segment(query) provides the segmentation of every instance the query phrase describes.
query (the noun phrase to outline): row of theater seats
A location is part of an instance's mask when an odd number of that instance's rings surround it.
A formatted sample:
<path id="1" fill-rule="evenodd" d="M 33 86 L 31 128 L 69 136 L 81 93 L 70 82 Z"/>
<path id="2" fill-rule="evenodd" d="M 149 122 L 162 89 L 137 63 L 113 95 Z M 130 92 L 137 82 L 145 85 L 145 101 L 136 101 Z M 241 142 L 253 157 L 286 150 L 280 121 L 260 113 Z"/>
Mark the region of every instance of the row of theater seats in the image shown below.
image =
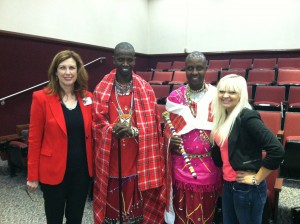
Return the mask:
<path id="1" fill-rule="evenodd" d="M 290 85 L 273 85 L 275 86 L 267 85 L 248 85 L 248 95 L 249 101 L 256 109 L 267 110 L 280 111 L 283 113 L 286 111 L 300 111 L 300 86 L 294 85 L 296 86 Z M 177 85 L 151 85 L 155 93 L 157 100 L 158 104 L 164 104 L 166 99 L 170 92 L 182 86 L 182 84 Z"/>
<path id="2" fill-rule="evenodd" d="M 216 70 L 206 70 L 205 80 L 207 83 L 216 84 L 219 80 L 221 78 L 229 74 L 236 74 L 242 76 L 246 79 L 248 85 L 300 85 L 300 69 L 278 69 L 277 71 L 273 70 L 265 69 L 254 69 L 249 71 L 243 70 L 224 70 L 220 71 Z M 150 71 L 137 71 L 136 73 L 143 78 L 152 85 L 161 85 L 166 84 L 173 85 L 184 84 L 187 82 L 186 77 L 186 73 L 183 71 L 173 71 L 175 72 L 167 71 L 169 72 L 157 71 L 152 72 Z"/>
<path id="3" fill-rule="evenodd" d="M 252 59 L 233 59 L 211 60 L 208 61 L 208 69 L 211 70 L 246 69 L 262 69 L 289 68 L 293 68 L 300 69 L 300 58 L 256 58 Z M 172 62 L 157 62 L 156 67 L 151 70 L 158 71 L 177 71 L 184 70 L 185 66 L 185 61 L 174 61 Z"/>
<path id="4" fill-rule="evenodd" d="M 257 109 L 276 111 L 277 110 L 283 113 L 286 111 L 300 111 L 300 86 L 248 86 L 248 94 L 250 103 Z"/>

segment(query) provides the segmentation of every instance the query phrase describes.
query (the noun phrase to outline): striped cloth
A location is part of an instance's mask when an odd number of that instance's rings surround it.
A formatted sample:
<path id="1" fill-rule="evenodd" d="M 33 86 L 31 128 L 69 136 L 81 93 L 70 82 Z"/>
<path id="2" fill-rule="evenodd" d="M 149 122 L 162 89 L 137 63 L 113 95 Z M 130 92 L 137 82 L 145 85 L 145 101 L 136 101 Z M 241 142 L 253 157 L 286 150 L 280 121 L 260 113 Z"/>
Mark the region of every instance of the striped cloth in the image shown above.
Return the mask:
<path id="1" fill-rule="evenodd" d="M 164 159 L 162 145 L 162 140 L 160 126 L 160 115 L 159 115 L 154 92 L 152 88 L 147 82 L 137 75 L 133 73 L 133 82 L 134 108 L 136 115 L 136 122 L 139 133 L 138 139 L 139 145 L 139 152 L 137 161 L 138 187 L 140 191 L 143 191 L 155 188 L 160 188 L 162 192 L 164 183 Z M 113 70 L 105 76 L 95 89 L 93 103 L 93 129 L 95 161 L 94 200 L 94 213 L 95 223 L 103 223 L 105 217 L 107 190 L 109 171 L 110 152 L 112 141 L 112 128 L 114 124 L 110 124 L 108 111 L 110 98 L 117 70 Z M 165 195 L 163 193 L 159 194 L 161 201 L 165 201 Z"/>

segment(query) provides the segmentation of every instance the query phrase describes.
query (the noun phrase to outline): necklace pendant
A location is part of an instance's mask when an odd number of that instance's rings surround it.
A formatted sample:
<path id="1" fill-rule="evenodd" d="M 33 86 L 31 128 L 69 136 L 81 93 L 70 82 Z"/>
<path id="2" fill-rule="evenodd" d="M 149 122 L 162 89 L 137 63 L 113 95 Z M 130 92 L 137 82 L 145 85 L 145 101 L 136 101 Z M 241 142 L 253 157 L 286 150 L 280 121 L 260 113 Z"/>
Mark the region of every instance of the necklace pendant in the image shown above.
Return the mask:
<path id="1" fill-rule="evenodd" d="M 130 114 L 124 114 L 124 113 L 120 115 L 120 121 L 121 123 L 127 125 L 125 126 L 130 126 L 130 122 L 131 116 Z"/>

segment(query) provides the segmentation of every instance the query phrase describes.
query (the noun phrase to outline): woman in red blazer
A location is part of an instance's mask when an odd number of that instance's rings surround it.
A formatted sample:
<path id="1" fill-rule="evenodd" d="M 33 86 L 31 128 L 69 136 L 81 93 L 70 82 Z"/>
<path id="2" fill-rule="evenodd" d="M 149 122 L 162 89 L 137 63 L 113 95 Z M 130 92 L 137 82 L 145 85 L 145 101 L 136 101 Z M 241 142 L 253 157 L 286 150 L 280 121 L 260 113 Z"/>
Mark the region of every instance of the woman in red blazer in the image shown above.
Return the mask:
<path id="1" fill-rule="evenodd" d="M 87 89 L 88 75 L 78 54 L 72 51 L 66 50 L 58 53 L 54 58 L 48 71 L 49 84 L 45 89 L 34 92 L 31 107 L 29 135 L 28 166 L 28 170 L 27 185 L 30 190 L 35 190 L 40 183 L 43 193 L 46 216 L 48 224 L 57 224 L 62 223 L 64 214 L 68 223 L 74 224 L 81 223 L 91 178 L 93 174 L 91 121 L 92 122 L 91 110 L 92 102 L 92 94 Z"/>

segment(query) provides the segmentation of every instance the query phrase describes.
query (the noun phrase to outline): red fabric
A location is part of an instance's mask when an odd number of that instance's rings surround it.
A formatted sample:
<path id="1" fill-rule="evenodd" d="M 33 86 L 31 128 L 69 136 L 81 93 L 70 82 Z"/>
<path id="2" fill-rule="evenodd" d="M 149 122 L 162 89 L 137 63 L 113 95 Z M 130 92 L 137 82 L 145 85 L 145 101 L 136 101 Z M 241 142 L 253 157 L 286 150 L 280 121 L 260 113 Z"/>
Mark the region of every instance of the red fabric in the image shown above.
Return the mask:
<path id="1" fill-rule="evenodd" d="M 165 203 L 163 203 L 160 199 L 161 189 L 159 188 L 153 188 L 155 189 L 145 190 L 147 191 L 142 191 L 143 203 L 143 210 L 144 216 L 143 223 L 146 224 L 162 224 L 164 223 L 164 219 Z"/>
<path id="2" fill-rule="evenodd" d="M 144 80 L 133 73 L 133 82 L 134 108 L 136 116 L 137 127 L 139 131 L 138 141 L 139 143 L 139 152 L 137 162 L 138 186 L 140 191 L 161 187 L 163 185 L 164 159 L 161 143 L 160 117 L 158 112 L 155 95 L 151 86 Z M 109 174 L 109 165 L 112 142 L 112 125 L 109 121 L 109 102 L 111 95 L 115 78 L 115 69 L 112 72 L 105 76 L 97 86 L 94 92 L 93 115 L 93 136 L 95 140 L 95 169 L 94 198 L 94 217 L 95 223 L 103 223 L 105 216 L 108 178 Z M 165 200 L 164 194 L 160 195 L 161 200 Z"/>
<path id="3" fill-rule="evenodd" d="M 122 138 L 121 141 L 122 175 L 123 176 L 128 176 L 133 174 L 137 174 L 136 162 L 138 155 L 138 147 L 137 138 Z M 118 141 L 115 137 L 112 140 L 112 146 L 109 167 L 109 177 L 118 177 Z M 117 110 L 118 106 L 114 89 L 113 89 L 110 100 L 109 115 L 110 113 L 110 124 L 118 123 L 119 116 Z M 128 113 L 129 113 L 132 95 L 131 93 L 130 95 L 118 96 L 119 102 L 122 109 L 124 113 Z M 136 128 L 136 121 L 135 123 L 136 117 L 134 112 L 131 119 L 131 125 Z M 127 112 L 126 112 L 125 107 L 127 107 Z"/>
<path id="4" fill-rule="evenodd" d="M 223 145 L 220 145 L 218 139 L 217 135 L 216 134 L 215 140 L 216 144 L 220 147 L 221 155 L 223 163 L 222 169 L 223 171 L 223 179 L 227 181 L 236 181 L 236 172 L 232 167 L 229 161 L 229 154 L 228 152 L 229 148 L 228 141 L 228 137 L 225 141 Z"/>
<path id="5" fill-rule="evenodd" d="M 213 118 L 212 107 L 212 101 L 209 105 L 208 111 L 209 110 L 208 120 L 209 122 L 213 122 Z"/>
<path id="6" fill-rule="evenodd" d="M 123 221 L 125 222 L 129 221 L 129 222 L 134 220 L 142 216 L 143 216 L 143 211 L 142 206 L 143 202 L 141 193 L 138 191 L 138 187 L 137 176 L 133 176 L 131 177 L 127 177 L 122 180 L 122 190 L 123 196 L 122 200 L 123 202 L 122 207 Z M 109 178 L 108 187 L 108 193 L 106 211 L 106 218 L 111 219 L 115 221 L 119 220 L 119 178 Z"/>
<path id="7" fill-rule="evenodd" d="M 48 95 L 46 89 L 34 92 L 31 107 L 28 145 L 28 175 L 27 179 L 30 181 L 38 180 L 45 184 L 55 185 L 61 183 L 65 174 L 67 158 L 67 144 L 68 140 L 65 121 L 63 112 L 60 100 L 58 96 Z M 88 164 L 89 174 L 91 177 L 93 175 L 92 130 L 91 123 L 92 125 L 92 111 L 91 113 L 92 104 L 88 105 L 83 105 L 83 99 L 78 95 L 78 100 L 81 110 L 84 124 L 86 139 L 86 152 Z M 86 92 L 87 97 L 92 97 L 92 93 Z"/>
<path id="8" fill-rule="evenodd" d="M 176 133 L 177 133 L 183 129 L 186 125 L 186 122 L 182 116 L 172 113 L 170 113 L 170 119 L 172 122 L 173 126 L 175 129 Z M 166 125 L 166 129 L 165 127 L 164 135 L 169 138 L 171 138 L 172 134 L 172 133 L 169 126 L 168 125 L 167 123 Z"/>

